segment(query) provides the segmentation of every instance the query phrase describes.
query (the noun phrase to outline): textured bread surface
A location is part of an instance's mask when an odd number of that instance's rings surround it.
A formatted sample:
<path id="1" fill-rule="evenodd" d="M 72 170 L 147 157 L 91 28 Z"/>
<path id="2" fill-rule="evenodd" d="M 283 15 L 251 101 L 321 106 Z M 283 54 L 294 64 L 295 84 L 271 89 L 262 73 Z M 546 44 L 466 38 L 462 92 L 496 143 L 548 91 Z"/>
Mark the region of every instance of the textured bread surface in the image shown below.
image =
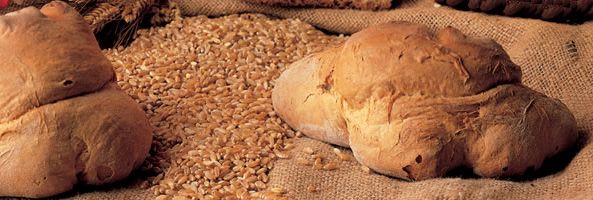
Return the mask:
<path id="1" fill-rule="evenodd" d="M 110 62 L 105 58 L 87 25 L 79 14 L 73 8 L 62 2 L 55 1 L 47 4 L 41 10 L 30 7 L 0 17 L 0 54 L 4 60 L 0 65 L 0 94 L 0 196 L 11 196 L 41 198 L 55 195 L 69 190 L 76 184 L 102 185 L 120 180 L 128 176 L 132 170 L 140 166 L 147 155 L 152 141 L 152 130 L 142 109 L 115 84 L 114 72 Z"/>
<path id="2" fill-rule="evenodd" d="M 421 180 L 445 176 L 450 171 L 461 167 L 473 169 L 474 173 L 486 177 L 500 177 L 521 175 L 527 171 L 539 169 L 544 159 L 568 148 L 576 142 L 577 135 L 575 118 L 565 105 L 556 99 L 550 98 L 521 84 L 521 69 L 512 62 L 501 46 L 492 40 L 469 38 L 455 28 L 447 27 L 435 33 L 424 26 L 405 22 L 395 22 L 372 26 L 353 35 L 343 46 L 310 56 L 292 64 L 278 79 L 272 95 L 274 107 L 280 116 L 294 128 L 313 138 L 351 148 L 357 160 L 363 164 L 380 173 L 411 180 Z"/>

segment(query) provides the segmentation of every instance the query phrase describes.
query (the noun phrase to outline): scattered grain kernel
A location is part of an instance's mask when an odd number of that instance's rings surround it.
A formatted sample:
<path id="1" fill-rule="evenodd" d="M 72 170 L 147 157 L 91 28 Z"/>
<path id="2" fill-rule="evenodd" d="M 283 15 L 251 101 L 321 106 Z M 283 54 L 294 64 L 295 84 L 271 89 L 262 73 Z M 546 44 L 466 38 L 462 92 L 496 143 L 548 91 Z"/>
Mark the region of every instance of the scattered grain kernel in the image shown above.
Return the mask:
<path id="1" fill-rule="evenodd" d="M 362 171 L 368 174 L 370 174 L 372 172 L 370 168 L 366 166 L 361 166 Z"/>
<path id="2" fill-rule="evenodd" d="M 316 159 L 319 158 L 324 159 L 324 156 L 320 154 L 312 154 L 311 157 L 312 159 Z"/>
<path id="3" fill-rule="evenodd" d="M 290 157 L 290 155 L 288 153 L 284 152 L 279 152 L 279 151 L 274 154 L 279 158 L 286 159 Z"/>
<path id="4" fill-rule="evenodd" d="M 337 152 L 337 156 L 338 156 L 340 160 L 344 161 L 348 161 L 352 160 L 352 156 L 346 153 L 342 152 L 338 153 Z"/>
<path id="5" fill-rule="evenodd" d="M 311 161 L 307 159 L 303 158 L 297 158 L 296 160 L 297 164 L 307 166 L 311 165 Z"/>
<path id="6" fill-rule="evenodd" d="M 310 147 L 305 147 L 304 149 L 303 147 L 303 152 L 307 153 L 308 154 L 313 154 L 315 151 Z"/>
<path id="7" fill-rule="evenodd" d="M 288 198 L 282 196 L 281 194 L 270 192 L 255 192 L 250 195 L 251 198 L 258 200 L 284 200 Z"/>
<path id="8" fill-rule="evenodd" d="M 341 150 L 337 148 L 333 148 L 332 151 L 337 154 L 341 153 Z"/>
<path id="9" fill-rule="evenodd" d="M 336 164 L 332 162 L 325 164 L 323 167 L 324 170 L 328 170 L 329 171 L 334 170 L 338 168 Z"/>
<path id="10" fill-rule="evenodd" d="M 174 200 L 188 200 L 190 199 L 184 196 L 175 196 L 171 199 Z"/>
<path id="11" fill-rule="evenodd" d="M 283 188 L 278 187 L 274 187 L 270 189 L 271 192 L 278 193 L 282 194 L 286 192 Z"/>
<path id="12" fill-rule="evenodd" d="M 314 162 L 313 167 L 314 169 L 319 170 L 323 169 L 323 165 L 322 160 L 321 158 L 316 158 Z"/>
<path id="13" fill-rule="evenodd" d="M 169 199 L 167 195 L 160 195 L 155 198 L 157 200 L 165 200 Z"/>

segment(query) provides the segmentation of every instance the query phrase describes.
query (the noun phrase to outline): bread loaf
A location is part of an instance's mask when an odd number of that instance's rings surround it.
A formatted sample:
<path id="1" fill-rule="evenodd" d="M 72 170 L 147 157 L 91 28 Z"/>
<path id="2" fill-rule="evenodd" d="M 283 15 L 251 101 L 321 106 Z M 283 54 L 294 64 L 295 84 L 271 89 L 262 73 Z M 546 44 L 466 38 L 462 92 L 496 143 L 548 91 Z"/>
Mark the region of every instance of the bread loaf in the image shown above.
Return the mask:
<path id="1" fill-rule="evenodd" d="M 575 118 L 566 106 L 558 100 L 548 97 L 521 84 L 521 68 L 512 62 L 501 46 L 492 40 L 467 37 L 455 28 L 447 27 L 435 33 L 424 26 L 405 22 L 394 22 L 370 27 L 351 36 L 343 46 L 312 55 L 292 64 L 276 81 L 272 97 L 274 107 L 278 114 L 292 127 L 315 139 L 351 148 L 358 161 L 380 173 L 410 180 L 421 180 L 445 176 L 449 171 L 459 168 L 470 168 L 478 175 L 485 177 L 499 177 L 520 175 L 531 169 L 537 170 L 546 158 L 566 149 L 575 143 L 577 138 Z"/>
<path id="2" fill-rule="evenodd" d="M 117 86 L 111 63 L 104 57 L 93 35 L 80 15 L 72 8 L 65 3 L 56 1 L 45 5 L 41 10 L 30 7 L 0 17 L 0 54 L 3 60 L 0 64 L 0 132 L 0 196 L 13 196 L 38 198 L 52 196 L 69 190 L 76 184 L 100 185 L 115 182 L 128 176 L 132 170 L 140 166 L 148 154 L 152 139 L 152 129 L 144 113 L 138 105 Z"/>

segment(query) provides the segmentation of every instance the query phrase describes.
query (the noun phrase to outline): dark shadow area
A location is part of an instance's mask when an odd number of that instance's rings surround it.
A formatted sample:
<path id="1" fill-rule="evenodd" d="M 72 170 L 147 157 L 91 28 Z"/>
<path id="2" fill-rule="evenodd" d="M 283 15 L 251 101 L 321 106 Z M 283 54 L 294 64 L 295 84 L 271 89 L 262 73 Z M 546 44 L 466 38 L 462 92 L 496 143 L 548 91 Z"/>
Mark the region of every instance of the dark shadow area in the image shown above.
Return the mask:
<path id="1" fill-rule="evenodd" d="M 577 143 L 572 147 L 549 158 L 545 159 L 540 169 L 536 170 L 532 167 L 527 169 L 526 173 L 520 176 L 506 177 L 500 177 L 494 179 L 518 182 L 527 182 L 544 177 L 553 175 L 562 171 L 568 166 L 573 159 L 589 142 L 591 136 L 585 132 L 579 130 Z M 452 170 L 447 173 L 444 177 L 445 178 L 479 179 L 483 178 L 473 172 L 472 168 L 465 167 L 460 167 Z M 388 176 L 399 181 L 414 182 L 412 181 L 396 177 Z M 329 144 L 334 148 L 338 148 L 342 150 L 346 150 L 345 148 L 333 144 Z M 420 162 L 422 161 L 422 157 L 417 157 L 415 161 Z"/>
<path id="2" fill-rule="evenodd" d="M 407 3 L 411 3 L 417 1 L 415 0 L 399 0 L 401 1 L 396 0 L 392 0 L 391 2 L 391 6 L 390 9 L 394 9 L 399 7 L 402 4 Z"/>
<path id="3" fill-rule="evenodd" d="M 112 47 L 122 46 L 126 47 L 134 40 L 137 32 L 137 30 L 151 27 L 149 20 L 142 20 L 135 24 L 129 24 L 122 20 L 116 20 L 108 23 L 104 25 L 104 27 L 98 32 L 94 34 L 98 42 L 101 49 L 114 48 Z"/>
<path id="4" fill-rule="evenodd" d="M 500 177 L 494 179 L 518 182 L 527 182 L 544 177 L 553 175 L 562 171 L 568 166 L 573 159 L 589 142 L 591 136 L 585 132 L 579 130 L 577 142 L 574 146 L 549 158 L 545 159 L 540 169 L 536 170 L 532 168 L 527 170 L 525 174 L 520 176 L 506 177 Z M 473 169 L 466 167 L 460 167 L 452 170 L 447 173 L 444 177 L 445 178 L 479 179 L 483 178 L 473 173 Z M 396 177 L 388 176 L 399 181 L 414 182 L 412 181 Z M 346 151 L 346 148 L 331 144 L 330 145 L 334 148 L 338 148 Z M 422 157 L 417 157 L 415 161 L 420 162 L 422 161 Z"/>
<path id="5" fill-rule="evenodd" d="M 95 35 L 101 49 L 113 48 L 120 46 L 126 47 L 133 42 L 136 37 L 138 30 L 143 29 L 147 29 L 153 27 L 161 27 L 167 24 L 160 24 L 156 25 L 151 23 L 150 21 L 154 14 L 149 14 L 146 12 L 141 13 L 137 18 L 138 19 L 131 22 L 126 22 L 122 19 L 112 21 L 104 25 L 102 29 L 98 32 Z"/>
<path id="6" fill-rule="evenodd" d="M 68 192 L 52 197 L 52 199 L 57 199 L 72 198 L 78 196 L 82 194 L 102 191 L 107 192 L 116 189 L 137 188 L 139 189 L 142 182 L 148 177 L 155 176 L 155 174 L 139 170 L 136 170 L 127 178 L 121 181 L 115 183 L 102 186 L 93 186 L 78 184 L 80 185 L 75 185 L 73 189 Z"/>
<path id="7" fill-rule="evenodd" d="M 472 169 L 467 167 L 458 167 L 448 172 L 445 176 L 447 178 L 453 178 L 472 179 L 477 179 L 482 178 L 474 173 L 473 173 Z"/>
<path id="8" fill-rule="evenodd" d="M 101 191 L 107 192 L 115 189 L 136 188 L 140 188 L 140 184 L 147 178 L 145 177 L 155 176 L 152 174 L 139 171 L 141 170 L 136 170 L 127 178 L 121 181 L 103 186 L 75 185 L 73 189 L 69 191 L 52 197 L 46 198 L 41 199 L 60 199 L 73 198 L 82 194 Z M 28 200 L 31 198 L 9 197 L 0 197 L 0 200 Z"/>
<path id="9" fill-rule="evenodd" d="M 532 168 L 528 168 L 525 174 L 521 176 L 507 177 L 501 177 L 497 179 L 502 180 L 520 182 L 527 182 L 532 181 L 536 179 L 548 176 L 553 175 L 565 169 L 582 148 L 589 142 L 590 138 L 589 134 L 584 132 L 580 131 L 578 137 L 577 144 L 571 148 L 559 153 L 556 155 L 546 159 L 539 170 L 534 170 L 532 166 Z M 474 173 L 471 169 L 465 168 L 459 168 L 451 171 L 445 177 L 454 178 L 473 179 L 477 179 L 482 178 Z"/>
<path id="10" fill-rule="evenodd" d="M 585 16 L 591 14 L 583 13 L 578 13 L 576 9 L 567 15 L 560 15 L 553 17 L 549 19 L 544 19 L 541 15 L 542 10 L 538 11 L 541 13 L 534 13 L 534 9 L 523 8 L 515 13 L 506 16 L 504 10 L 511 6 L 506 3 L 500 4 L 496 7 L 485 9 L 481 7 L 477 9 L 471 9 L 469 5 L 472 1 L 466 0 L 449 1 L 445 0 L 436 0 L 436 2 L 444 6 L 447 6 L 461 11 L 465 11 L 478 12 L 494 15 L 517 18 L 522 18 L 539 19 L 544 21 L 553 22 L 572 25 L 576 25 L 585 23 L 585 22 L 593 19 L 593 16 Z M 538 2 L 544 6 L 553 6 L 551 5 L 545 5 L 545 3 Z M 534 8 L 537 5 L 533 5 Z M 550 2 L 549 4 L 554 4 Z"/>

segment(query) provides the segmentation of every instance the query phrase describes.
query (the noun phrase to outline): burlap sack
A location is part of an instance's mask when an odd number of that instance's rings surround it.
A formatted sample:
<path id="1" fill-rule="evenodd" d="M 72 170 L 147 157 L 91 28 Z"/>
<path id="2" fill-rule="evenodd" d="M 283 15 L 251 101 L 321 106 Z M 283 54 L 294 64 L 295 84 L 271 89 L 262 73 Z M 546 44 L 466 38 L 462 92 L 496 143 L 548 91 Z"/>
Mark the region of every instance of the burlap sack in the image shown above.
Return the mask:
<path id="1" fill-rule="evenodd" d="M 376 12 L 353 10 L 309 9 L 289 9 L 256 5 L 243 2 L 239 0 L 201 1 L 179 0 L 183 15 L 202 15 L 217 16 L 238 13 L 256 12 L 283 18 L 297 18 L 323 29 L 340 33 L 353 33 L 369 25 L 396 20 L 403 20 L 425 24 L 434 29 L 446 26 L 453 26 L 472 36 L 493 38 L 500 43 L 510 55 L 513 61 L 522 66 L 524 83 L 529 86 L 550 96 L 561 99 L 574 113 L 583 136 L 581 149 L 567 167 L 560 172 L 531 181 L 512 181 L 485 179 L 471 179 L 449 178 L 415 182 L 406 182 L 379 175 L 369 175 L 364 173 L 356 162 L 342 162 L 338 171 L 320 171 L 296 164 L 295 158 L 305 156 L 300 149 L 308 146 L 318 150 L 336 160 L 331 145 L 305 138 L 298 140 L 292 159 L 278 161 L 270 174 L 271 185 L 288 189 L 290 199 L 593 199 L 593 146 L 588 139 L 593 130 L 593 39 L 593 22 L 580 25 L 565 25 L 531 19 L 522 19 L 488 15 L 454 10 L 446 7 L 435 7 L 433 0 L 420 0 L 412 2 L 405 2 L 398 8 L 390 11 Z M 311 185 L 319 188 L 319 192 L 311 193 L 306 189 Z"/>
<path id="2" fill-rule="evenodd" d="M 248 4 L 238 0 L 178 0 L 184 14 L 216 16 L 239 13 L 256 12 L 284 18 L 297 18 L 329 31 L 343 33 L 353 33 L 371 24 L 397 20 L 411 21 L 425 24 L 434 29 L 450 25 L 458 28 L 469 35 L 493 38 L 503 45 L 510 55 L 513 61 L 522 66 L 524 83 L 545 94 L 561 99 L 574 113 L 583 136 L 582 143 L 577 154 L 565 169 L 554 174 L 531 181 L 511 181 L 499 180 L 447 178 L 416 182 L 406 182 L 375 174 L 370 175 L 363 173 L 355 161 L 341 163 L 337 171 L 319 171 L 297 165 L 294 158 L 304 156 L 301 149 L 305 147 L 311 147 L 334 159 L 331 145 L 305 138 L 296 140 L 297 147 L 292 153 L 292 158 L 278 161 L 270 174 L 271 181 L 270 186 L 278 186 L 289 190 L 288 196 L 292 199 L 567 199 L 572 200 L 593 199 L 593 146 L 588 138 L 593 131 L 593 56 L 593 22 L 575 26 L 544 22 L 539 20 L 510 18 L 458 11 L 444 7 L 434 8 L 432 0 L 421 0 L 404 2 L 399 8 L 389 11 L 374 12 L 366 11 L 322 9 L 284 9 Z M 154 199 L 151 191 L 138 189 L 135 184 L 125 183 L 114 188 L 91 192 L 85 191 L 76 191 L 62 197 L 70 199 Z M 320 191 L 312 193 L 306 190 L 311 185 L 318 187 Z"/>

